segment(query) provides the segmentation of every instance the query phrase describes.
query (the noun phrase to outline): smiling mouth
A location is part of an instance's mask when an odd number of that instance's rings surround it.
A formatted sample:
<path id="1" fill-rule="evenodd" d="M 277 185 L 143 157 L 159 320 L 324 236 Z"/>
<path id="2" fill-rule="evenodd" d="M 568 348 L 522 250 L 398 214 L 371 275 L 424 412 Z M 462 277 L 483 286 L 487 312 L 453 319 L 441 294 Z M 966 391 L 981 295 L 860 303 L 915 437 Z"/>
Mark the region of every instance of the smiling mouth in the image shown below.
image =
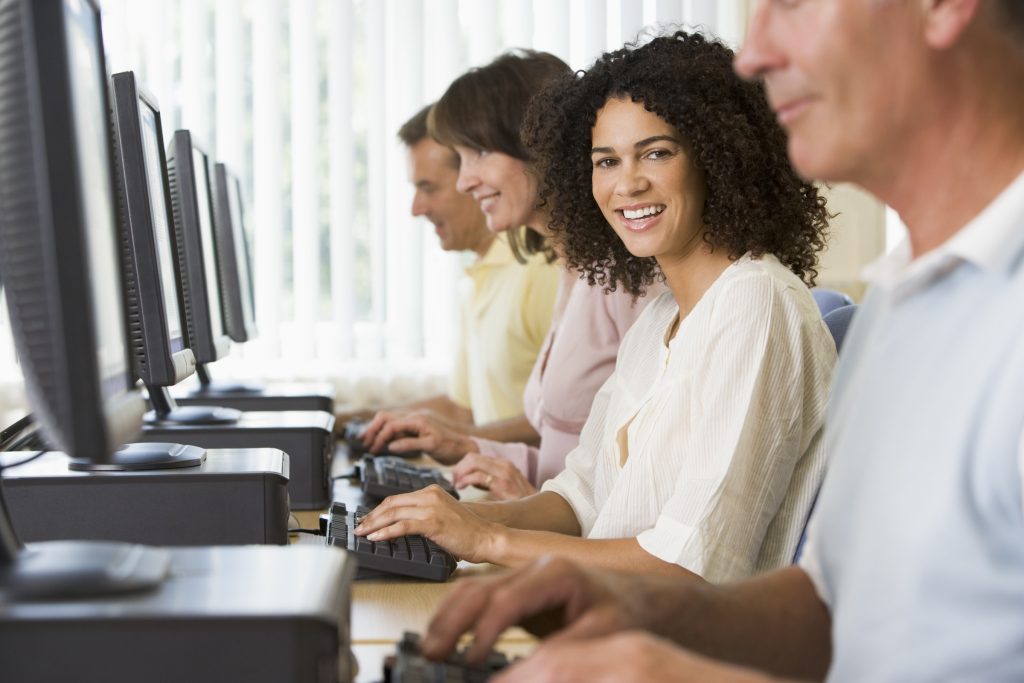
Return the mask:
<path id="1" fill-rule="evenodd" d="M 494 204 L 498 197 L 500 193 L 496 193 L 489 195 L 477 198 L 477 200 L 480 207 L 483 211 L 487 212 L 490 207 Z"/>
<path id="2" fill-rule="evenodd" d="M 620 211 L 625 218 L 631 220 L 636 220 L 659 214 L 667 208 L 663 205 L 652 205 L 636 209 L 622 209 Z"/>
<path id="3" fill-rule="evenodd" d="M 647 206 L 632 208 L 619 209 L 615 212 L 622 216 L 622 222 L 626 228 L 635 231 L 641 231 L 647 228 L 657 221 L 661 214 L 667 207 L 664 205 L 656 205 L 652 204 Z"/>

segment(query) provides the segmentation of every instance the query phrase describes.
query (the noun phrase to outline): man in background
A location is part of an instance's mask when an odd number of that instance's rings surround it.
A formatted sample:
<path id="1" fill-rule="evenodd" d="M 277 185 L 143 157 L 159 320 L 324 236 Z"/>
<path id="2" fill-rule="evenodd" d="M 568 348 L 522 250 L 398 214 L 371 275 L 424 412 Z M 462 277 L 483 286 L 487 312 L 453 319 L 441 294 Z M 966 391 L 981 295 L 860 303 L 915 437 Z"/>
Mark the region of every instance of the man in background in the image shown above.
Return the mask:
<path id="1" fill-rule="evenodd" d="M 411 214 L 429 219 L 445 251 L 472 251 L 476 257 L 466 269 L 467 279 L 460 285 L 459 317 L 454 361 L 449 393 L 432 396 L 390 411 L 428 411 L 453 428 L 490 439 L 535 442 L 538 437 L 523 415 L 522 393 L 551 322 L 559 273 L 557 265 L 540 263 L 519 264 L 504 237 L 495 235 L 487 229 L 485 217 L 474 198 L 455 190 L 460 161 L 454 151 L 432 140 L 427 127 L 429 104 L 406 122 L 397 134 L 407 149 L 409 176 L 415 190 Z M 352 418 L 370 419 L 376 410 L 362 410 L 338 415 L 339 428 Z"/>

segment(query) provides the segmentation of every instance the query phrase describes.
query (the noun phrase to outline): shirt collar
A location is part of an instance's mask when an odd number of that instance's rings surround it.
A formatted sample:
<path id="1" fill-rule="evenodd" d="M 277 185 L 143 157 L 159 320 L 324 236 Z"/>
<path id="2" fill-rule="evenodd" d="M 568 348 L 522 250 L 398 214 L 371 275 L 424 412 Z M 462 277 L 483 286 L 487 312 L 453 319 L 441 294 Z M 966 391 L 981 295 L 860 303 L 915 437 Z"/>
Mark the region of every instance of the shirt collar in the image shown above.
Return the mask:
<path id="1" fill-rule="evenodd" d="M 895 298 L 904 298 L 942 277 L 964 262 L 993 273 L 1005 272 L 1013 268 L 1024 246 L 1024 173 L 1021 174 L 975 217 L 944 243 L 921 257 L 912 260 L 909 240 L 905 239 L 891 252 L 868 265 L 862 275 L 871 285 L 891 290 Z"/>
<path id="2" fill-rule="evenodd" d="M 485 269 L 505 266 L 516 261 L 515 257 L 508 242 L 507 234 L 499 233 L 495 237 L 490 246 L 483 256 L 477 259 L 465 268 L 465 272 L 470 275 Z"/>

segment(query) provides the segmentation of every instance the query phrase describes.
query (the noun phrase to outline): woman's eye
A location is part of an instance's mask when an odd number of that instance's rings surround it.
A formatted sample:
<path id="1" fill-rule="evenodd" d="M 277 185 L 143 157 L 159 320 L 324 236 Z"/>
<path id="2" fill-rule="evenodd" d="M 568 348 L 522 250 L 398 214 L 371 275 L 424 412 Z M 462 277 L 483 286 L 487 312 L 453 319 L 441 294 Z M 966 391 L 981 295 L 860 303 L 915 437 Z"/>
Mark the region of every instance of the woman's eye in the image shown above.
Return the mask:
<path id="1" fill-rule="evenodd" d="M 668 150 L 662 149 L 655 149 L 647 153 L 647 157 L 650 159 L 655 160 L 666 158 L 671 154 Z"/>
<path id="2" fill-rule="evenodd" d="M 599 168 L 609 168 L 613 166 L 617 163 L 615 159 L 606 158 L 602 159 L 598 159 L 594 165 Z"/>

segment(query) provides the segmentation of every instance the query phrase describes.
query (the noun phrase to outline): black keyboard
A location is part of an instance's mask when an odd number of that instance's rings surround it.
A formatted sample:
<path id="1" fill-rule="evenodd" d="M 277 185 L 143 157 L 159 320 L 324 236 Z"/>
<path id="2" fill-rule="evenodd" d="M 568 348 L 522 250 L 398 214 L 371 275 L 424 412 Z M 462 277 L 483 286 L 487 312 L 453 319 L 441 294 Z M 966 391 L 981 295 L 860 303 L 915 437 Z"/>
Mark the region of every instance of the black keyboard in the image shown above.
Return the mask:
<path id="1" fill-rule="evenodd" d="M 358 570 L 357 579 L 379 578 L 383 574 L 406 576 L 432 581 L 446 581 L 455 569 L 457 562 L 453 555 L 428 539 L 417 535 L 404 536 L 386 541 L 373 542 L 364 537 L 354 535 L 353 530 L 370 510 L 361 506 L 353 512 L 348 511 L 344 503 L 334 502 L 327 514 L 321 516 L 321 528 L 325 534 L 327 544 L 345 549 L 355 554 Z"/>
<path id="2" fill-rule="evenodd" d="M 450 481 L 437 469 L 412 465 L 399 458 L 382 456 L 376 457 L 363 457 L 361 468 L 362 490 L 367 496 L 378 499 L 419 490 L 433 484 L 436 484 L 458 500 L 459 495 Z"/>
<path id="3" fill-rule="evenodd" d="M 356 456 L 367 454 L 377 456 L 411 458 L 420 456 L 421 451 L 414 451 L 399 453 L 391 451 L 387 448 L 378 453 L 370 453 L 362 441 L 362 436 L 369 422 L 365 420 L 354 419 L 347 422 L 343 434 L 343 439 L 348 446 L 350 455 Z"/>
<path id="4" fill-rule="evenodd" d="M 406 632 L 397 647 L 397 651 L 394 656 L 386 658 L 384 665 L 384 683 L 483 683 L 509 664 L 507 656 L 493 650 L 485 662 L 477 666 L 470 666 L 464 662 L 464 650 L 454 653 L 441 663 L 425 659 L 419 652 L 419 636 L 413 633 Z"/>

